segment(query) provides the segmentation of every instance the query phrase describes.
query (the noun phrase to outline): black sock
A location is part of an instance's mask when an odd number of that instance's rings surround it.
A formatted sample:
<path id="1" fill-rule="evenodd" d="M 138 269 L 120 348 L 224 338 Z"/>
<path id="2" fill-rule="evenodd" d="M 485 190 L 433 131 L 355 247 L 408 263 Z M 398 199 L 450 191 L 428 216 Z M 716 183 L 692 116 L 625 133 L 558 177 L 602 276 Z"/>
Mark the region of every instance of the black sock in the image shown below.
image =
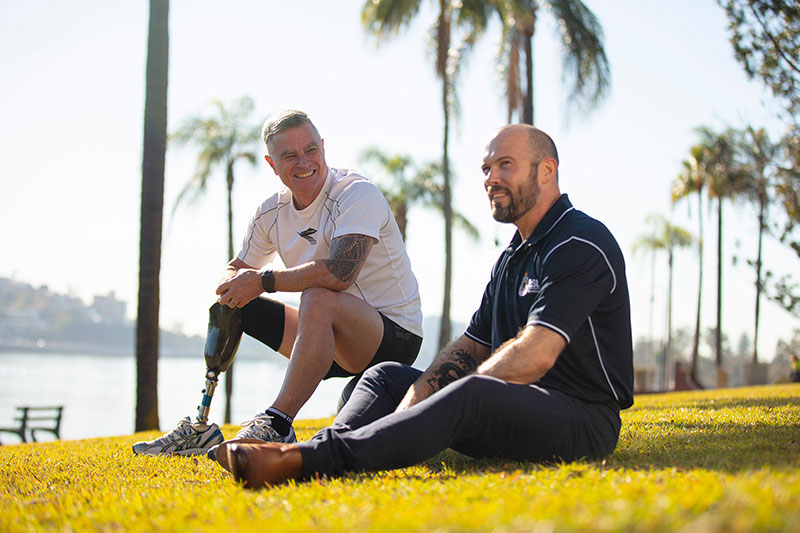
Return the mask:
<path id="1" fill-rule="evenodd" d="M 269 407 L 265 412 L 271 416 L 271 426 L 282 436 L 287 436 L 291 428 L 293 418 L 280 411 L 273 407 Z"/>

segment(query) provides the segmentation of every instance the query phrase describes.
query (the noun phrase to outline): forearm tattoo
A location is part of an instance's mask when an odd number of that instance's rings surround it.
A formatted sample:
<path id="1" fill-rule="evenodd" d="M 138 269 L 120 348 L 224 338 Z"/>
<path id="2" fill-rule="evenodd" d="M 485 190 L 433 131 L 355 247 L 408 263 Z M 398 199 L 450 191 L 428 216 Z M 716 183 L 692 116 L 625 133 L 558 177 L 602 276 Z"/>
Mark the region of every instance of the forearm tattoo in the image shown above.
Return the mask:
<path id="1" fill-rule="evenodd" d="M 343 282 L 351 280 L 358 272 L 362 263 L 366 260 L 371 244 L 372 238 L 365 235 L 357 234 L 350 234 L 335 238 L 331 241 L 330 252 L 330 258 L 324 261 L 327 268 L 336 278 Z"/>
<path id="2" fill-rule="evenodd" d="M 465 376 L 474 372 L 477 368 L 478 364 L 474 357 L 468 352 L 462 349 L 458 349 L 450 353 L 450 359 L 439 366 L 439 367 L 427 381 L 428 385 L 435 390 L 439 390 L 445 386 Z"/>

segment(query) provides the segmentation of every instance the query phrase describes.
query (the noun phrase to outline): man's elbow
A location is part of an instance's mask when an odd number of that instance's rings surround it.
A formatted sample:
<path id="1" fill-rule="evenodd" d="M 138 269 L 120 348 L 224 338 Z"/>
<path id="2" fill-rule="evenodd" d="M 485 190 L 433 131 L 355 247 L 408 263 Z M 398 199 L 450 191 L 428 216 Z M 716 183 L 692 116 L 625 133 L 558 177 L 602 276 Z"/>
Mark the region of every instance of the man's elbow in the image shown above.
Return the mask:
<path id="1" fill-rule="evenodd" d="M 355 280 L 342 280 L 334 277 L 327 285 L 327 288 L 334 291 L 344 291 L 348 289 L 353 284 Z"/>

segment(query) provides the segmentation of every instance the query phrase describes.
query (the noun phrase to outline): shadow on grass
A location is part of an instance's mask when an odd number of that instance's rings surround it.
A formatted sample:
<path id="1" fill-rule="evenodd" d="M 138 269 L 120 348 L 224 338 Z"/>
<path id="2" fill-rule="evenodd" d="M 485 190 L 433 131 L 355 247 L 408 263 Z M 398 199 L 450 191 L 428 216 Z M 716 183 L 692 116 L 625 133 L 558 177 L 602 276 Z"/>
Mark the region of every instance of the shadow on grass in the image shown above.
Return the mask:
<path id="1" fill-rule="evenodd" d="M 658 468 L 699 469 L 715 470 L 732 473 L 763 468 L 797 468 L 800 464 L 800 424 L 776 425 L 760 423 L 674 423 L 665 421 L 638 425 L 627 428 L 627 433 L 618 446 L 616 451 L 606 460 L 607 466 L 643 469 Z"/>
<path id="2" fill-rule="evenodd" d="M 585 460 L 586 464 L 601 465 L 605 468 L 626 468 L 642 470 L 674 468 L 681 470 L 701 469 L 732 473 L 768 468 L 775 469 L 800 469 L 800 417 L 796 410 L 800 405 L 800 397 L 690 400 L 669 405 L 638 406 L 635 421 L 624 423 L 616 451 L 604 460 Z M 473 460 L 450 449 L 422 464 L 432 472 L 489 473 L 540 468 L 539 464 L 501 460 Z M 714 415 L 726 409 L 742 409 L 735 422 L 730 421 L 730 412 L 724 417 Z M 763 411 L 755 421 L 747 419 L 753 408 Z M 772 409 L 777 409 L 782 413 L 770 419 Z"/>

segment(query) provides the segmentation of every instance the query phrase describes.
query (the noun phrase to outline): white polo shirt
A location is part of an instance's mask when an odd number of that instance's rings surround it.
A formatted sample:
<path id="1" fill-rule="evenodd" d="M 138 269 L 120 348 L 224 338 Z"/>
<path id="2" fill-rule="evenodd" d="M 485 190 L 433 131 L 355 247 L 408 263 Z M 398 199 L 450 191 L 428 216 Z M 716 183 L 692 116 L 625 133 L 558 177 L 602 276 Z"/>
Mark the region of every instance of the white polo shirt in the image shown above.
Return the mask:
<path id="1" fill-rule="evenodd" d="M 386 200 L 374 184 L 354 171 L 329 168 L 325 184 L 314 202 L 302 210 L 297 210 L 293 204 L 290 190 L 285 187 L 262 203 L 251 220 L 237 258 L 258 270 L 272 262 L 277 254 L 287 267 L 294 267 L 311 261 L 329 259 L 331 239 L 348 234 L 360 234 L 375 238 L 378 242 L 373 245 L 356 281 L 345 291 L 363 300 L 405 329 L 422 337 L 422 311 L 417 281 L 412 271 L 398 227 Z"/>

